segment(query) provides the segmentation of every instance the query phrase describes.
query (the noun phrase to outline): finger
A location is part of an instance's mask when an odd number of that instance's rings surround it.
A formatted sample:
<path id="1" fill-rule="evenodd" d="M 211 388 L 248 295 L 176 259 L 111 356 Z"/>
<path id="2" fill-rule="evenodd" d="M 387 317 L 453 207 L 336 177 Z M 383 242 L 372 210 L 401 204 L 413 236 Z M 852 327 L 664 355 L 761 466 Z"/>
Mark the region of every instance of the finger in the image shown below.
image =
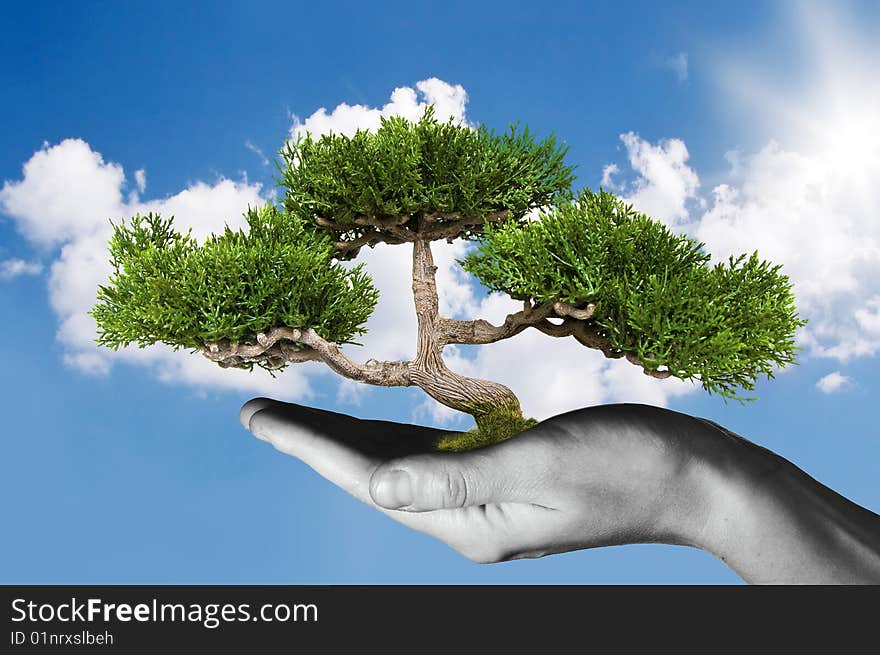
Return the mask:
<path id="1" fill-rule="evenodd" d="M 496 446 L 467 453 L 446 453 L 410 456 L 387 462 L 378 467 L 371 477 L 369 490 L 373 501 L 381 507 L 417 512 L 475 506 L 501 502 L 527 501 L 547 469 L 542 450 L 529 445 L 528 440 L 514 438 Z"/>
<path id="2" fill-rule="evenodd" d="M 298 458 L 328 480 L 362 501 L 372 505 L 368 490 L 370 475 L 378 463 L 377 459 L 366 452 L 353 447 L 344 441 L 334 438 L 335 434 L 356 432 L 360 420 L 329 412 L 283 403 L 272 403 L 251 414 L 248 425 L 254 435 L 272 444 L 280 451 Z"/>
<path id="3" fill-rule="evenodd" d="M 257 397 L 246 402 L 241 408 L 239 414 L 239 419 L 244 428 L 249 430 L 250 420 L 255 413 L 261 410 L 279 403 L 279 401 L 263 397 Z"/>
<path id="4" fill-rule="evenodd" d="M 348 415 L 270 399 L 259 397 L 249 401 L 240 409 L 239 420 L 248 430 L 252 416 L 263 409 L 272 408 L 283 414 L 291 421 L 305 424 L 325 438 L 332 439 L 360 451 L 386 459 L 435 450 L 434 445 L 440 436 L 450 432 L 423 426 L 377 420 L 361 419 Z"/>

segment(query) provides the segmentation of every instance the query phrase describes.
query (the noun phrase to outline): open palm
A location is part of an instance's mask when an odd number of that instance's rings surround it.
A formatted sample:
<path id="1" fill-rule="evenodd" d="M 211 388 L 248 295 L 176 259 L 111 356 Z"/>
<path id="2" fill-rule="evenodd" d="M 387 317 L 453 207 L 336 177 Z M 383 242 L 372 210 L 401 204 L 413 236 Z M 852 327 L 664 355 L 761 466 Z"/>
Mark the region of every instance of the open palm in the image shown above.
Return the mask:
<path id="1" fill-rule="evenodd" d="M 555 417 L 501 444 L 465 453 L 436 453 L 432 445 L 444 431 L 426 427 L 384 421 L 364 420 L 337 413 L 260 398 L 248 402 L 239 413 L 243 425 L 284 453 L 297 457 L 340 488 L 403 524 L 436 537 L 475 562 L 492 562 L 596 546 L 649 541 L 682 542 L 673 512 L 680 513 L 682 499 L 673 482 L 681 456 L 654 427 L 694 419 L 665 410 L 637 405 L 590 408 Z"/>

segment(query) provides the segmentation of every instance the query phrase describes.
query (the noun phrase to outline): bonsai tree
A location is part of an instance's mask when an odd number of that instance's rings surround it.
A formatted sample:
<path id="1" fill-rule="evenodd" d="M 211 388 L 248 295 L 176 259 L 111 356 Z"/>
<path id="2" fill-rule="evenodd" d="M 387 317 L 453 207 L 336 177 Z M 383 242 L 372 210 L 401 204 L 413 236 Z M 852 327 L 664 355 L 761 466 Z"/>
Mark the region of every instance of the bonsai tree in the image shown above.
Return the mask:
<path id="1" fill-rule="evenodd" d="M 284 145 L 279 164 L 283 201 L 246 211 L 247 229 L 212 235 L 202 243 L 174 230 L 172 220 L 151 214 L 115 224 L 109 247 L 113 273 L 91 313 L 98 325 L 98 344 L 115 349 L 135 342 L 141 347 L 160 342 L 200 352 L 223 367 L 281 369 L 290 364 L 318 360 L 348 379 L 379 386 L 417 386 L 441 404 L 474 416 L 475 429 L 440 440 L 440 449 L 465 449 L 500 441 L 536 423 L 525 417 L 515 393 L 501 383 L 467 377 L 447 368 L 442 351 L 448 344 L 490 344 L 533 328 L 551 337 L 570 338 L 611 358 L 624 358 L 652 377 L 697 380 L 708 392 L 742 400 L 739 389 L 752 390 L 757 378 L 794 361 L 794 331 L 800 326 L 788 277 L 754 253 L 711 266 L 700 242 L 672 232 L 604 190 L 573 192 L 573 169 L 564 162 L 567 149 L 551 137 L 540 139 L 515 125 L 504 133 L 436 120 L 430 107 L 416 123 L 400 117 L 385 118 L 375 132 L 300 138 Z M 412 361 L 355 361 L 340 349 L 362 334 L 379 296 L 362 264 L 347 267 L 341 263 L 380 243 L 412 248 L 412 301 L 417 319 L 416 354 Z M 459 239 L 476 242 L 460 264 L 484 285 L 523 303 L 498 326 L 482 319 L 460 320 L 440 315 L 431 242 Z"/>

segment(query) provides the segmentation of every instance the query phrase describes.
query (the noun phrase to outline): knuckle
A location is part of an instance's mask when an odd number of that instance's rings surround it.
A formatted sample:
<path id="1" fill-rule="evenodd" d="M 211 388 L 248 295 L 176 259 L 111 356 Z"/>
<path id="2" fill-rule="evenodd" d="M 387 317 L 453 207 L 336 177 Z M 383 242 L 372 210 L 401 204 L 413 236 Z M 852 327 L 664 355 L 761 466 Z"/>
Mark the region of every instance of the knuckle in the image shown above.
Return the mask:
<path id="1" fill-rule="evenodd" d="M 468 486 L 467 481 L 463 473 L 459 470 L 447 469 L 440 475 L 440 491 L 442 495 L 444 507 L 455 508 L 463 507 L 467 504 L 468 498 Z"/>

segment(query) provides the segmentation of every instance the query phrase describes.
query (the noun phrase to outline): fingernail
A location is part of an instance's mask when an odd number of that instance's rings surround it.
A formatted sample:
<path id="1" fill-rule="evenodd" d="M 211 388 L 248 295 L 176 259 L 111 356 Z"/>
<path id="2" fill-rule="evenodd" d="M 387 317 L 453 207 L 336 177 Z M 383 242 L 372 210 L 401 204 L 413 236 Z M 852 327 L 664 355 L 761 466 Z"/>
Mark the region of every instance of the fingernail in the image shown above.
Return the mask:
<path id="1" fill-rule="evenodd" d="M 410 477 L 407 472 L 400 470 L 394 470 L 382 475 L 375 488 L 373 496 L 376 503 L 383 507 L 390 509 L 398 509 L 412 504 L 412 486 Z"/>

